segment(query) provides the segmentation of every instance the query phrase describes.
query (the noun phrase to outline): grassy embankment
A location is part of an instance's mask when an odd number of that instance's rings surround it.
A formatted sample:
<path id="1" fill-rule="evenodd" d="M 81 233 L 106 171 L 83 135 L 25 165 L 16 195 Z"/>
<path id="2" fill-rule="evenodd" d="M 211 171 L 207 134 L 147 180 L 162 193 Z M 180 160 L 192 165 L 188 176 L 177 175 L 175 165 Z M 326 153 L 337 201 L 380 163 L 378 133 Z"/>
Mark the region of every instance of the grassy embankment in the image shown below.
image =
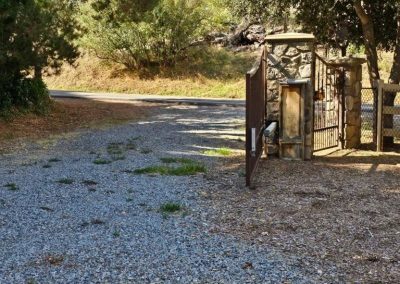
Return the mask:
<path id="1" fill-rule="evenodd" d="M 243 98 L 245 94 L 245 74 L 253 65 L 257 57 L 258 52 L 248 52 L 236 53 L 220 48 L 203 48 L 171 68 L 154 68 L 136 71 L 129 71 L 122 65 L 101 60 L 90 54 L 86 53 L 77 61 L 77 68 L 65 64 L 60 75 L 48 77 L 45 80 L 50 89 L 85 91 L 98 91 L 126 93 L 166 95 L 179 96 L 229 98 Z"/>

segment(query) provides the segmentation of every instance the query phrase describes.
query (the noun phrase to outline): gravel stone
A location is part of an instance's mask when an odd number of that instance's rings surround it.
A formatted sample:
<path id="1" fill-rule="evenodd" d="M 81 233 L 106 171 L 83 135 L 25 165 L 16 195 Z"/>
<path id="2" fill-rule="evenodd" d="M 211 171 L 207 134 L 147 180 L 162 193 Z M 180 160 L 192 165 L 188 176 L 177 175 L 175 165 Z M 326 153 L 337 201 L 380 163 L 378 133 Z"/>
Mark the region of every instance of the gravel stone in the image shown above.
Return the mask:
<path id="1" fill-rule="evenodd" d="M 169 106 L 161 105 L 157 113 L 143 121 L 130 123 L 106 129 L 85 130 L 75 137 L 56 139 L 48 145 L 32 142 L 16 152 L 0 156 L 0 283 L 111 283 L 313 283 L 315 278 L 302 269 L 301 262 L 295 256 L 288 257 L 258 242 L 253 243 L 227 235 L 211 233 L 214 225 L 207 222 L 207 207 L 199 202 L 203 188 L 214 186 L 215 182 L 207 180 L 205 173 L 189 176 L 133 175 L 131 171 L 143 167 L 162 164 L 159 159 L 163 157 L 187 157 L 207 166 L 208 171 L 213 171 L 223 157 L 207 157 L 201 151 L 214 147 L 224 147 L 242 150 L 244 142 L 237 139 L 243 134 L 244 111 L 241 107 Z M 107 146 L 111 143 L 125 144 L 135 136 L 136 150 L 123 150 L 124 159 L 103 165 L 97 165 L 92 162 L 97 158 L 108 159 Z M 166 202 L 178 202 L 186 208 L 182 214 L 164 215 L 159 211 L 160 205 Z M 2 186 L 8 183 L 14 183 L 19 187 L 19 191 L 10 191 Z M 73 184 L 61 184 L 57 181 L 64 178 L 73 179 Z M 52 167 L 42 168 L 52 158 L 57 158 L 61 161 L 50 163 Z M 84 185 L 85 180 L 95 181 L 97 185 Z"/>

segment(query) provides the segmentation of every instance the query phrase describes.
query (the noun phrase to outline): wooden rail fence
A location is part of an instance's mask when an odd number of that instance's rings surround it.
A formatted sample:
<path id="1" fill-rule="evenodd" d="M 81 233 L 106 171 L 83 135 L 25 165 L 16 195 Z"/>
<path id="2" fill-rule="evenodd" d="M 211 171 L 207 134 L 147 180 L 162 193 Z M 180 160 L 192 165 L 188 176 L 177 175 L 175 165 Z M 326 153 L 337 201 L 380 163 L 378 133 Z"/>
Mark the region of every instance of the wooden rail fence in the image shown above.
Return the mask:
<path id="1" fill-rule="evenodd" d="M 400 85 L 390 84 L 385 84 L 382 80 L 378 80 L 376 85 L 378 90 L 378 99 L 377 122 L 377 151 L 383 151 L 383 137 L 389 137 L 400 138 L 400 127 L 394 123 L 392 128 L 384 128 L 384 117 L 387 115 L 396 116 L 400 116 L 400 105 L 386 106 L 384 104 L 385 96 L 389 93 L 400 93 Z"/>

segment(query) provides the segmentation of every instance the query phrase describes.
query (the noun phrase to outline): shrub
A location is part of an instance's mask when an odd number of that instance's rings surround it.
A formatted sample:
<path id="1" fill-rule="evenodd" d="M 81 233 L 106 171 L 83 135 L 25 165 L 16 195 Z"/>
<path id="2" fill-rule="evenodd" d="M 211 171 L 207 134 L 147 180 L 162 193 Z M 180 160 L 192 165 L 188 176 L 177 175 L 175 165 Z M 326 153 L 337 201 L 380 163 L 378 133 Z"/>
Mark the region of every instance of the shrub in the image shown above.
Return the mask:
<path id="1" fill-rule="evenodd" d="M 153 10 L 152 37 L 153 42 L 152 49 L 154 53 L 155 60 L 166 65 L 173 65 L 179 56 L 183 56 L 186 55 L 186 50 L 195 39 L 201 36 L 201 23 L 203 15 L 203 7 L 201 1 L 173 0 L 164 0 Z"/>
<path id="2" fill-rule="evenodd" d="M 205 32 L 201 23 L 207 10 L 204 0 L 160 0 L 158 4 L 142 13 L 140 18 L 130 16 L 130 12 L 122 9 L 123 5 L 118 5 L 118 1 L 111 2 L 99 9 L 92 0 L 81 5 L 80 22 L 87 32 L 81 41 L 82 46 L 94 52 L 100 58 L 123 64 L 130 70 L 137 69 L 144 66 L 157 65 L 173 65 L 179 57 L 186 57 L 188 46 Z"/>
<path id="3" fill-rule="evenodd" d="M 15 112 L 22 112 L 31 111 L 37 114 L 46 114 L 50 107 L 51 103 L 46 86 L 41 79 L 24 78 L 18 75 L 10 76 L 0 77 L 0 116 L 4 118 L 8 118 Z"/>

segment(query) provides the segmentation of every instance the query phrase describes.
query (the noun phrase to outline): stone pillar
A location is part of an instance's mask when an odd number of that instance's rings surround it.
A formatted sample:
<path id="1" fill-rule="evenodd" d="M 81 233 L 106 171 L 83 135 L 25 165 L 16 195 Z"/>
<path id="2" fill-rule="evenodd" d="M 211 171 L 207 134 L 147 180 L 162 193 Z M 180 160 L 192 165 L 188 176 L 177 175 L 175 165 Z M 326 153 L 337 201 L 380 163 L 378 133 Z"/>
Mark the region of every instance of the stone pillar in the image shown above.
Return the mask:
<path id="1" fill-rule="evenodd" d="M 312 158 L 313 132 L 312 130 L 313 126 L 313 80 L 314 76 L 313 71 L 314 54 L 315 50 L 314 46 L 315 38 L 312 34 L 290 33 L 266 36 L 266 45 L 268 66 L 267 67 L 267 121 L 279 121 L 280 113 L 280 88 L 281 82 L 288 82 L 292 80 L 309 79 L 309 82 L 306 87 L 306 92 L 304 100 L 304 159 L 308 160 Z M 268 152 L 274 151 L 273 146 Z"/>
<path id="2" fill-rule="evenodd" d="M 361 108 L 362 100 L 361 102 L 362 80 L 362 64 L 367 61 L 363 58 L 345 57 L 344 58 L 334 59 L 330 60 L 330 63 L 336 67 L 344 69 L 344 83 L 343 98 L 344 102 L 343 107 L 344 114 L 343 129 L 343 147 L 346 149 L 351 149 L 358 148 L 361 143 L 361 116 L 362 112 Z"/>

